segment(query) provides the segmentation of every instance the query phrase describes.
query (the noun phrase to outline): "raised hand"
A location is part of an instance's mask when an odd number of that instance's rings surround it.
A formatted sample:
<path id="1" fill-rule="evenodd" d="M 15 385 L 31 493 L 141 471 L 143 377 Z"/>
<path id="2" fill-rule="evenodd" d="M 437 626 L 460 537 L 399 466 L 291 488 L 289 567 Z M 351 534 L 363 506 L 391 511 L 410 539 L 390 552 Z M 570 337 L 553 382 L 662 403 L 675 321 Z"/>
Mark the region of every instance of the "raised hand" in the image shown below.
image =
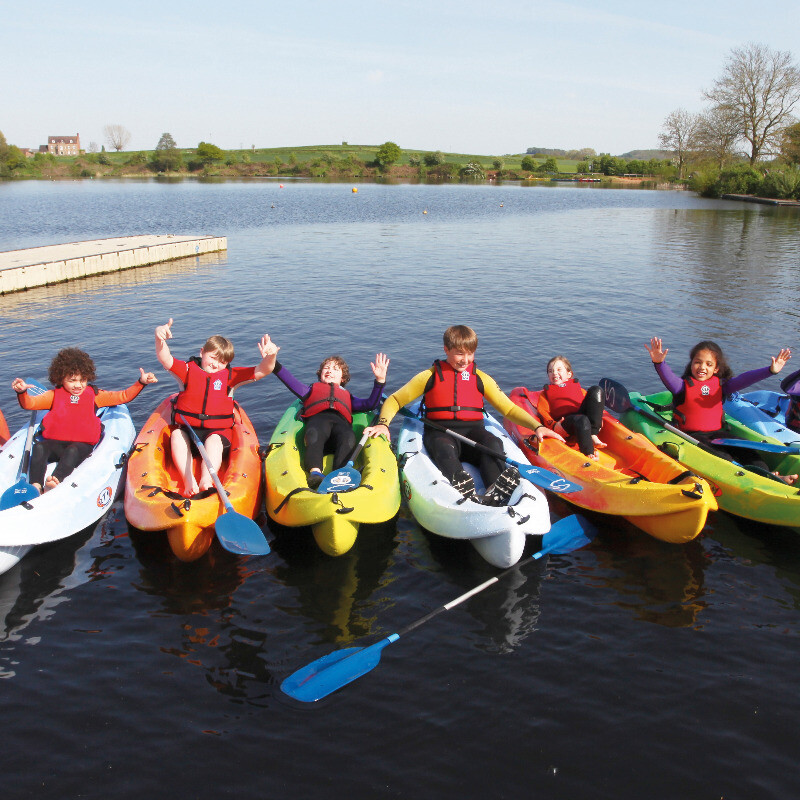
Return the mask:
<path id="1" fill-rule="evenodd" d="M 772 363 L 770 368 L 772 373 L 776 374 L 780 372 L 791 357 L 791 350 L 788 348 L 782 348 L 777 357 L 772 357 L 771 359 Z"/>
<path id="2" fill-rule="evenodd" d="M 144 385 L 156 383 L 158 382 L 158 378 L 151 372 L 144 373 L 146 372 L 140 366 L 140 375 L 139 382 Z"/>
<path id="3" fill-rule="evenodd" d="M 658 337 L 651 338 L 649 346 L 646 344 L 644 345 L 651 357 L 653 363 L 662 363 L 665 359 L 668 352 L 668 349 L 663 348 L 662 339 Z"/>
<path id="4" fill-rule="evenodd" d="M 390 360 L 384 353 L 376 353 L 375 361 L 370 364 L 376 381 L 380 383 L 385 383 Z"/>
<path id="5" fill-rule="evenodd" d="M 173 320 L 174 319 L 170 318 L 167 324 L 159 326 L 155 329 L 155 333 L 156 339 L 164 342 L 168 339 L 172 338 L 171 328 L 173 324 Z"/>

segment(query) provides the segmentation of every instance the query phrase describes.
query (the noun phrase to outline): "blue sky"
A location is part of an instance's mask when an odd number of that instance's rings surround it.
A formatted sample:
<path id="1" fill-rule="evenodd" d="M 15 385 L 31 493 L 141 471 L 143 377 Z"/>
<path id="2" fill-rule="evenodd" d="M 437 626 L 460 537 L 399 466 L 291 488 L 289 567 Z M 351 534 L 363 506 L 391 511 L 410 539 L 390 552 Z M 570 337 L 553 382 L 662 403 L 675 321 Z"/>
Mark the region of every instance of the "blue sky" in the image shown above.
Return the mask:
<path id="1" fill-rule="evenodd" d="M 103 126 L 120 123 L 132 133 L 128 149 L 153 149 L 162 133 L 168 131 L 182 148 L 207 140 L 225 149 L 323 144 L 379 144 L 390 139 L 404 148 L 495 155 L 524 152 L 528 147 L 594 148 L 598 153 L 657 147 L 662 121 L 673 109 L 702 110 L 702 93 L 720 75 L 730 49 L 753 41 L 791 52 L 800 61 L 800 2 L 652 2 L 613 0 L 603 2 L 404 0 L 384 3 L 337 0 L 285 3 L 239 0 L 224 3 L 140 0 L 119 4 L 82 0 L 72 6 L 34 0 L 4 7 L 0 53 L 0 129 L 10 143 L 34 148 L 49 135 L 80 133 L 82 145 L 103 144 Z"/>

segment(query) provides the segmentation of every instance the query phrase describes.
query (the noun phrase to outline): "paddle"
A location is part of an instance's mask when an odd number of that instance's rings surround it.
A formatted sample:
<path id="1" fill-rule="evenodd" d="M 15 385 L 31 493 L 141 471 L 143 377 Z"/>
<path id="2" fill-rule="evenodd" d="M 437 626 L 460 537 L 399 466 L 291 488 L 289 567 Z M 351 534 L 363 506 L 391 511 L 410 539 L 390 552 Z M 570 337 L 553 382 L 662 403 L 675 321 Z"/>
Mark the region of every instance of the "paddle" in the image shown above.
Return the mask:
<path id="1" fill-rule="evenodd" d="M 516 467 L 523 478 L 540 487 L 558 493 L 568 493 L 581 491 L 583 487 L 568 480 L 557 474 L 532 465 L 515 461 L 501 453 L 495 452 L 492 448 L 474 441 L 425 417 L 421 417 L 402 407 L 399 410 L 401 414 L 409 418 L 418 420 L 432 428 L 442 431 L 470 445 L 475 448 L 486 452 Z"/>
<path id="2" fill-rule="evenodd" d="M 361 482 L 361 475 L 359 471 L 354 468 L 354 462 L 369 437 L 367 433 L 364 433 L 352 453 L 346 465 L 329 473 L 323 479 L 316 491 L 322 494 L 349 491 L 357 488 Z"/>
<path id="3" fill-rule="evenodd" d="M 773 453 L 800 454 L 800 447 L 776 443 L 762 442 L 731 438 L 721 438 L 711 440 L 711 444 L 727 447 L 736 447 Z"/>
<path id="4" fill-rule="evenodd" d="M 367 647 L 347 648 L 333 652 L 316 660 L 287 677 L 281 684 L 281 688 L 287 695 L 304 702 L 316 702 L 372 670 L 378 665 L 383 649 L 411 631 L 443 612 L 448 611 L 502 579 L 506 575 L 517 569 L 519 565 L 514 565 L 448 603 L 433 610 L 400 630 Z M 539 559 L 548 553 L 567 553 L 588 543 L 594 534 L 594 527 L 583 517 L 573 515 L 557 521 L 542 538 L 542 548 L 532 556 L 533 560 Z"/>
<path id="5" fill-rule="evenodd" d="M 6 489 L 0 497 L 0 511 L 8 509 L 38 497 L 40 493 L 29 481 L 30 456 L 34 429 L 39 411 L 32 411 L 28 426 L 26 440 L 21 458 L 16 481 L 13 485 Z M 40 395 L 47 391 L 45 387 L 33 379 L 26 379 L 26 383 L 29 384 L 28 393 L 34 396 Z"/>
<path id="6" fill-rule="evenodd" d="M 225 508 L 225 513 L 219 516 L 215 524 L 215 531 L 220 544 L 230 552 L 241 555 L 261 555 L 270 553 L 270 548 L 260 527 L 251 519 L 235 511 L 200 439 L 182 415 L 178 415 L 194 442 L 214 483 L 217 492 Z"/>

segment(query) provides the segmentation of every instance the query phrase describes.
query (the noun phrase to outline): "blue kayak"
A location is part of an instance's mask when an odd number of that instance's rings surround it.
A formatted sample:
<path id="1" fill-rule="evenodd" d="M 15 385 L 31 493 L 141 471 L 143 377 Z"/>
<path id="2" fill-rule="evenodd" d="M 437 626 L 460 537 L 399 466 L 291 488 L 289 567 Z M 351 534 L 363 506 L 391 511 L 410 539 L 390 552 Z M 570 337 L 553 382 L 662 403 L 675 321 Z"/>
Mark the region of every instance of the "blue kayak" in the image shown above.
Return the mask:
<path id="1" fill-rule="evenodd" d="M 743 394 L 735 393 L 725 402 L 724 409 L 727 414 L 761 435 L 771 437 L 787 445 L 800 445 L 800 433 L 786 427 L 786 414 L 790 401 L 789 395 L 766 390 L 759 390 Z"/>

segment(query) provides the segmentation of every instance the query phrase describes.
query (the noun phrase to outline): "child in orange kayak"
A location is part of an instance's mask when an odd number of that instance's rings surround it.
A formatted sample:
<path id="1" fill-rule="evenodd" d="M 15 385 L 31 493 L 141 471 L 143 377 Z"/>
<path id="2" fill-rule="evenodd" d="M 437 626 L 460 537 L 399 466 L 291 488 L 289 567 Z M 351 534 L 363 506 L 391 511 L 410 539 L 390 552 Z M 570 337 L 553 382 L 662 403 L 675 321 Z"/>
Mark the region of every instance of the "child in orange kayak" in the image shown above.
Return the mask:
<path id="1" fill-rule="evenodd" d="M 566 357 L 559 355 L 550 360 L 547 365 L 547 372 L 549 383 L 544 386 L 538 397 L 537 410 L 542 421 L 549 428 L 565 436 L 576 440 L 581 453 L 594 460 L 598 459 L 595 448 L 602 448 L 606 446 L 598 436 L 602 426 L 604 403 L 603 393 L 599 386 L 591 386 L 588 390 L 584 390 L 573 376 L 572 365 Z"/>
<path id="2" fill-rule="evenodd" d="M 355 435 L 352 428 L 352 415 L 356 412 L 370 411 L 376 407 L 380 401 L 390 361 L 385 354 L 379 353 L 371 364 L 374 380 L 372 392 L 368 398 L 355 397 L 343 388 L 351 379 L 348 364 L 339 356 L 328 357 L 321 363 L 317 373 L 317 382 L 307 385 L 299 381 L 279 362 L 275 363 L 274 374 L 291 391 L 303 401 L 304 438 L 305 448 L 304 467 L 308 474 L 308 486 L 315 490 L 323 480 L 323 458 L 325 452 L 333 452 L 333 469 L 338 469 L 346 464 L 356 444 Z"/>
<path id="3" fill-rule="evenodd" d="M 767 465 L 755 456 L 748 457 L 744 449 L 737 447 L 732 455 L 723 448 L 709 443 L 715 438 L 731 438 L 731 432 L 725 427 L 723 401 L 726 397 L 770 376 L 779 373 L 791 357 L 791 349 L 782 348 L 769 365 L 734 376 L 733 372 L 719 345 L 709 340 L 701 341 L 691 349 L 689 360 L 680 379 L 665 362 L 668 351 L 659 337 L 652 337 L 649 346 L 645 344 L 661 381 L 673 395 L 674 424 L 712 450 L 726 458 L 736 460 L 761 470 L 767 469 Z M 787 483 L 792 484 L 798 480 L 798 475 L 778 476 Z"/>
<path id="4" fill-rule="evenodd" d="M 157 358 L 164 368 L 171 372 L 184 387 L 175 400 L 170 446 L 172 459 L 182 478 L 184 496 L 188 497 L 211 488 L 214 484 L 209 471 L 203 462 L 199 483 L 194 477 L 192 448 L 188 433 L 182 427 L 184 422 L 176 417 L 179 413 L 195 431 L 205 446 L 213 469 L 218 472 L 225 453 L 231 446 L 230 431 L 234 424 L 234 406 L 232 391 L 238 384 L 259 380 L 273 371 L 277 350 L 265 334 L 257 345 L 263 360 L 255 367 L 230 367 L 234 354 L 233 343 L 221 336 L 211 336 L 200 350 L 199 356 L 185 361 L 173 357 L 167 344 L 172 335 L 173 318 L 155 329 L 155 345 Z"/>
<path id="5" fill-rule="evenodd" d="M 497 456 L 485 454 L 470 445 L 462 444 L 447 433 L 426 426 L 423 441 L 432 461 L 456 490 L 469 500 L 494 505 L 505 505 L 519 483 L 519 472 L 515 466 L 505 466 L 502 441 L 485 428 L 483 421 L 484 399 L 488 401 L 500 414 L 532 430 L 537 438 L 552 437 L 564 441 L 561 435 L 549 429 L 518 406 L 501 391 L 493 379 L 474 365 L 474 357 L 478 344 L 477 333 L 467 326 L 457 325 L 446 329 L 443 338 L 446 361 L 436 360 L 432 367 L 419 373 L 405 385 L 388 397 L 381 408 L 379 423 L 365 430 L 371 436 L 389 436 L 388 424 L 400 408 L 422 395 L 421 411 L 425 417 L 493 450 Z M 464 460 L 479 467 L 482 479 L 487 489 L 482 498 L 477 495 L 473 478 L 463 467 Z"/>
<path id="6" fill-rule="evenodd" d="M 158 382 L 155 375 L 140 368 L 140 378 L 133 384 L 123 391 L 105 391 L 97 389 L 90 383 L 96 379 L 96 368 L 88 353 L 76 348 L 61 349 L 50 364 L 48 378 L 55 388 L 33 397 L 25 391 L 32 386 L 20 378 L 15 378 L 11 386 L 17 393 L 20 406 L 26 410 L 48 410 L 42 421 L 40 436 L 31 449 L 30 482 L 39 492 L 51 490 L 62 481 L 83 461 L 89 456 L 102 435 L 102 424 L 96 413 L 97 409 L 130 402 L 139 394 L 145 385 Z M 58 462 L 52 474 L 45 480 L 47 463 Z"/>

